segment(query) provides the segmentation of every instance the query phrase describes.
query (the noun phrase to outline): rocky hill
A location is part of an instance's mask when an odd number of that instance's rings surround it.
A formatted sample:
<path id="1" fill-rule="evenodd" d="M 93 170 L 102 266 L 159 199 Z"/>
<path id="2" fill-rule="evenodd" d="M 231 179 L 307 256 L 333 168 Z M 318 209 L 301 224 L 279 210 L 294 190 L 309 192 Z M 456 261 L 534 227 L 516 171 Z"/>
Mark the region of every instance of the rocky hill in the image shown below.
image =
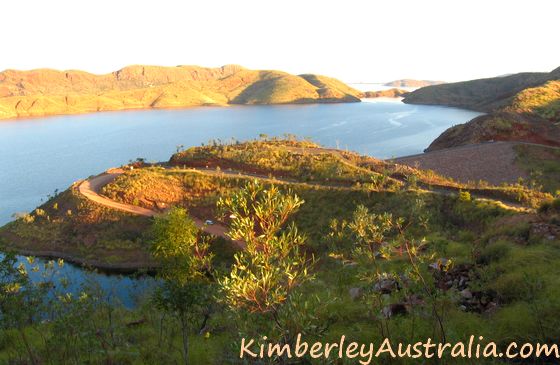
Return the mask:
<path id="1" fill-rule="evenodd" d="M 217 68 L 207 68 L 195 66 L 185 66 L 169 67 L 134 65 L 108 74 L 98 75 L 76 70 L 62 71 L 47 69 L 27 71 L 6 70 L 0 73 L 0 119 L 57 114 L 68 114 L 112 110 L 183 107 L 205 105 L 250 104 L 269 104 L 339 102 L 358 102 L 362 92 L 353 89 L 338 80 L 318 75 L 293 75 L 279 71 L 250 70 L 237 65 L 228 65 Z"/>
<path id="2" fill-rule="evenodd" d="M 451 127 L 433 141 L 426 151 L 431 151 L 468 144 L 473 144 L 490 141 L 521 141 L 553 146 L 560 146 L 560 81 L 549 81 L 540 86 L 525 89 L 509 98 L 507 104 L 485 115 L 477 117 L 467 123 Z"/>
<path id="3" fill-rule="evenodd" d="M 438 85 L 446 83 L 443 81 L 420 80 L 408 79 L 400 79 L 402 80 L 397 80 L 389 82 L 384 84 L 384 86 L 397 87 L 404 87 L 419 88 L 432 85 Z"/>
<path id="4" fill-rule="evenodd" d="M 553 80 L 555 81 L 550 81 L 538 87 L 526 89 L 515 95 L 505 108 L 507 110 L 518 113 L 528 113 L 535 114 L 545 119 L 555 123 L 560 122 L 560 80 Z M 558 76 L 560 79 L 560 74 Z"/>
<path id="5" fill-rule="evenodd" d="M 486 112 L 492 111 L 510 104 L 513 97 L 517 94 L 525 89 L 542 85 L 548 81 L 560 79 L 560 67 L 549 73 L 521 73 L 505 76 L 438 85 L 427 86 L 410 93 L 404 99 L 404 103 L 417 104 L 440 105 L 457 107 Z"/>

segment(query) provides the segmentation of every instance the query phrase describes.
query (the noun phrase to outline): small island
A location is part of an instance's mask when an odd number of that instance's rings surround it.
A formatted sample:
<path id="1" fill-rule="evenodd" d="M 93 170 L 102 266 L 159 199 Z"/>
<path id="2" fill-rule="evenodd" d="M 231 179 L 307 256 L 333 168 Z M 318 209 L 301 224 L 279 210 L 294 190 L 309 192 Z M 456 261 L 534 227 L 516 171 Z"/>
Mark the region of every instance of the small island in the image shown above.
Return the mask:
<path id="1" fill-rule="evenodd" d="M 397 80 L 389 82 L 384 84 L 384 86 L 394 87 L 421 88 L 427 86 L 444 84 L 446 82 L 442 81 L 421 80 L 409 79 L 399 79 L 401 80 Z"/>
<path id="2" fill-rule="evenodd" d="M 368 91 L 364 92 L 363 97 L 366 98 L 395 98 L 404 97 L 408 92 L 408 91 L 396 88 L 392 88 L 392 89 L 376 91 Z"/>

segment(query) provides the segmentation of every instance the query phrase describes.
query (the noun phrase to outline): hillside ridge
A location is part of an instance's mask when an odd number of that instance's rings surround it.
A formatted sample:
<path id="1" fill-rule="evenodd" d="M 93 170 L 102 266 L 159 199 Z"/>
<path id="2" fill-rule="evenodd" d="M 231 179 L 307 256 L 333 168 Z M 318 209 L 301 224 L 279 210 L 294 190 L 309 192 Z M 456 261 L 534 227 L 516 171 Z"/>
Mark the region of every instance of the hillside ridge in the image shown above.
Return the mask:
<path id="1" fill-rule="evenodd" d="M 468 144 L 474 144 L 491 141 L 515 141 L 535 143 L 550 146 L 560 147 L 560 81 L 549 81 L 540 86 L 524 89 L 510 98 L 508 104 L 489 113 L 478 117 L 464 124 L 454 126 L 446 130 L 430 144 L 426 151 L 431 151 Z"/>
<path id="2" fill-rule="evenodd" d="M 238 65 L 226 65 L 214 68 L 184 65 L 174 67 L 143 65 L 131 65 L 110 73 L 98 75 L 78 70 L 37 69 L 28 71 L 6 70 L 0 73 L 0 119 L 61 114 L 72 114 L 113 110 L 161 108 L 177 108 L 193 106 L 239 104 L 273 104 L 359 102 L 362 93 L 333 78 L 319 75 L 293 75 L 285 72 L 273 70 L 251 70 Z"/>
<path id="3" fill-rule="evenodd" d="M 509 103 L 510 99 L 523 90 L 527 88 L 534 87 L 544 84 L 548 81 L 560 79 L 560 67 L 550 72 L 525 72 L 504 76 L 437 85 L 423 87 L 408 94 L 403 101 L 412 104 L 442 105 L 469 109 L 484 112 L 489 112 L 505 106 Z"/>

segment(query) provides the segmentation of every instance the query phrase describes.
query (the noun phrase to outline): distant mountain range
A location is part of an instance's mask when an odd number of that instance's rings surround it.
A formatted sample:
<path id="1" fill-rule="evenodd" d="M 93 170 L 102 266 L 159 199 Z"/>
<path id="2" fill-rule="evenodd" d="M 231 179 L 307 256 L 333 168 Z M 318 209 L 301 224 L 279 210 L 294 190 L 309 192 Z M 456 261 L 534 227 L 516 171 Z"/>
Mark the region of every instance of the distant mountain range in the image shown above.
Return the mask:
<path id="1" fill-rule="evenodd" d="M 28 71 L 7 70 L 0 73 L 0 119 L 58 114 L 70 114 L 114 110 L 160 108 L 175 108 L 205 105 L 315 103 L 359 102 L 362 93 L 333 78 L 317 75 L 292 75 L 283 71 L 250 70 L 237 65 L 228 65 L 217 68 L 209 68 L 194 66 L 163 67 L 135 65 L 108 74 L 98 75 L 76 70 L 62 71 L 43 69 Z"/>
<path id="2" fill-rule="evenodd" d="M 402 87 L 419 88 L 434 85 L 444 84 L 446 82 L 442 81 L 419 80 L 409 79 L 400 79 L 402 80 L 397 80 L 389 82 L 384 84 L 384 86 L 395 87 Z"/>
<path id="3" fill-rule="evenodd" d="M 490 141 L 522 141 L 560 147 L 560 67 L 548 73 L 521 73 L 505 76 L 454 83 L 425 87 L 405 95 L 404 102 L 414 104 L 427 104 L 453 106 L 485 112 L 489 114 L 478 117 L 467 123 L 449 128 L 428 147 L 426 151 L 431 151 L 468 144 Z"/>

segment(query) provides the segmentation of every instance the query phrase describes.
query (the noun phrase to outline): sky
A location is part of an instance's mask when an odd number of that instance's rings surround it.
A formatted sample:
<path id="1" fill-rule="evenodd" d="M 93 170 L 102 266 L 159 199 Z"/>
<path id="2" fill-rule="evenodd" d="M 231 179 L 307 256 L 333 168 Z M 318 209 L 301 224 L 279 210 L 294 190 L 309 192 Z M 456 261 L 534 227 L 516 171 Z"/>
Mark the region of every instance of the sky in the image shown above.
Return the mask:
<path id="1" fill-rule="evenodd" d="M 0 69 L 32 69 L 36 68 L 79 69 L 95 73 L 107 73 L 131 64 L 220 66 L 226 64 L 239 64 L 252 69 L 277 69 L 297 74 L 316 73 L 336 77 L 347 82 L 383 82 L 404 78 L 456 81 L 526 71 L 549 71 L 560 66 L 560 49 L 558 45 L 560 0 L 507 1 L 493 0 L 393 0 L 389 1 L 367 0 L 296 0 L 206 0 L 202 1 L 140 0 L 3 0 L 0 9 L 0 32 L 1 36 Z"/>

